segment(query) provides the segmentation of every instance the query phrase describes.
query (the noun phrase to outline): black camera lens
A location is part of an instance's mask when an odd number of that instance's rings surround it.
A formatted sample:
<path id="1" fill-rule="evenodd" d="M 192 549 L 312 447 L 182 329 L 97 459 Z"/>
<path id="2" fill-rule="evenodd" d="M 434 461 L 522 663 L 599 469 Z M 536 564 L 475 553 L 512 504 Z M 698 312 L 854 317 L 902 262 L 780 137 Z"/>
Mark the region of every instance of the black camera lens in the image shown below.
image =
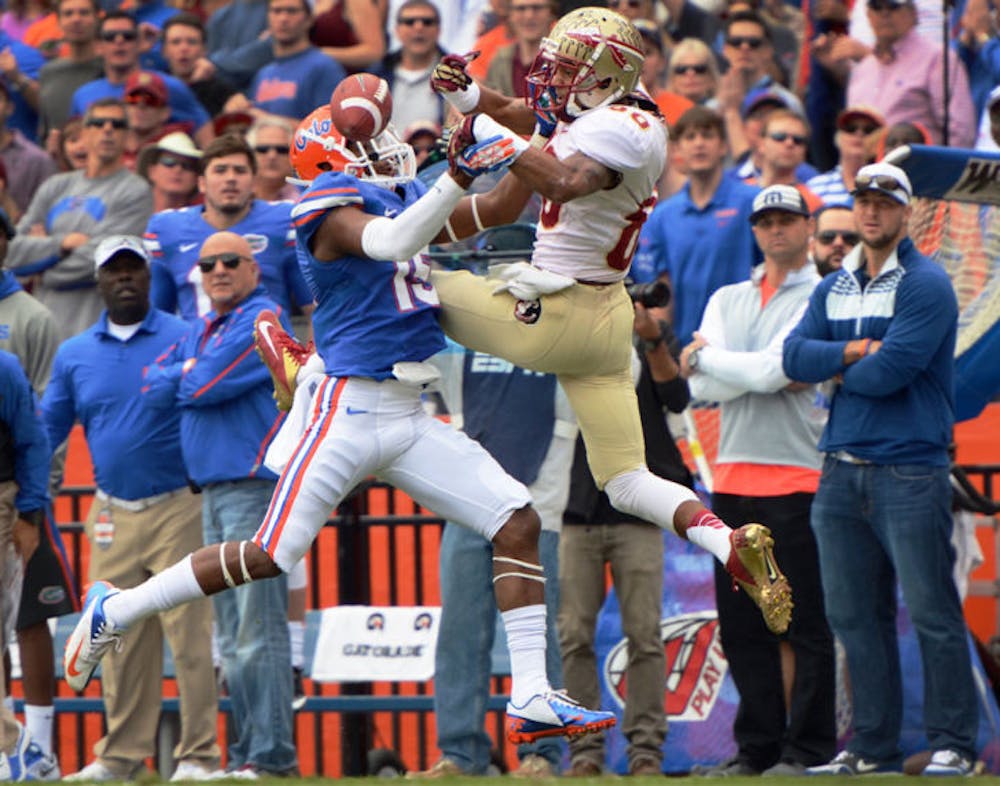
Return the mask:
<path id="1" fill-rule="evenodd" d="M 626 287 L 628 293 L 634 303 L 639 303 L 646 308 L 666 307 L 669 303 L 671 298 L 670 286 L 665 282 L 659 280 L 641 284 L 630 284 Z"/>

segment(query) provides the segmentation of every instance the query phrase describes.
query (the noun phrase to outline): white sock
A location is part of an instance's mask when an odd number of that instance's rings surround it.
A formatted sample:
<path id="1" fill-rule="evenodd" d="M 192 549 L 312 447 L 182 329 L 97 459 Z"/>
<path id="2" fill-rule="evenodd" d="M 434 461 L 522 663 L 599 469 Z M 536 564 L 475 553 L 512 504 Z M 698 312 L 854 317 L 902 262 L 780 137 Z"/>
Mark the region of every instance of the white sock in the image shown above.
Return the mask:
<path id="1" fill-rule="evenodd" d="M 511 664 L 511 702 L 516 706 L 523 706 L 533 695 L 546 692 L 550 689 L 545 670 L 546 644 L 545 630 L 546 622 L 546 608 L 544 604 L 537 604 L 512 609 L 501 613 L 506 632 Z"/>
<path id="2" fill-rule="evenodd" d="M 192 558 L 190 555 L 134 588 L 123 590 L 108 599 L 104 604 L 105 615 L 116 627 L 125 628 L 144 618 L 205 596 L 194 574 Z"/>
<path id="3" fill-rule="evenodd" d="M 694 516 L 686 531 L 686 536 L 689 541 L 705 549 L 714 555 L 723 565 L 727 564 L 732 550 L 730 539 L 731 529 L 708 509 L 704 509 Z"/>
<path id="4" fill-rule="evenodd" d="M 288 628 L 291 650 L 291 662 L 293 668 L 300 669 L 304 668 L 304 639 L 305 623 L 297 620 L 289 620 L 287 624 Z"/>
<path id="5" fill-rule="evenodd" d="M 673 523 L 675 512 L 681 504 L 690 501 L 698 501 L 696 494 L 685 486 L 666 480 L 655 475 L 645 468 L 616 475 L 606 483 L 604 490 L 607 494 L 612 505 L 618 510 L 655 524 L 665 530 L 678 534 Z"/>
<path id="6" fill-rule="evenodd" d="M 54 709 L 52 705 L 33 705 L 25 704 L 25 725 L 29 732 L 30 737 L 36 742 L 46 755 L 52 755 L 52 733 L 54 714 Z"/>

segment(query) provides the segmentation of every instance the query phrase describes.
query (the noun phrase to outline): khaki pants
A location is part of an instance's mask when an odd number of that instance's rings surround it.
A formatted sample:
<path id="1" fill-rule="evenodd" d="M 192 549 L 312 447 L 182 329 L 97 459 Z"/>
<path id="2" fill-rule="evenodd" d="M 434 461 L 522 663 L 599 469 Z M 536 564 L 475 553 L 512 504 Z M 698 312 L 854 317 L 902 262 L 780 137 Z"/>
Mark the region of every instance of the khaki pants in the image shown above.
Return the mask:
<path id="1" fill-rule="evenodd" d="M 124 637 L 121 651 L 111 650 L 102 663 L 102 691 L 106 709 L 107 733 L 93 748 L 102 764 L 123 778 L 132 776 L 154 752 L 161 701 L 162 658 L 164 634 L 173 653 L 180 702 L 181 738 L 173 753 L 176 760 L 196 762 L 215 769 L 221 756 L 216 742 L 217 691 L 211 655 L 212 615 L 210 600 L 204 598 L 146 619 L 130 628 Z M 201 501 L 186 489 L 142 512 L 132 512 L 95 499 L 86 523 L 86 533 L 91 544 L 90 580 L 104 579 L 122 588 L 134 587 L 182 559 L 202 545 Z M 105 533 L 95 533 L 95 523 L 102 509 L 109 510 L 113 532 L 108 544 Z"/>
<path id="2" fill-rule="evenodd" d="M 0 483 L 0 581 L 4 580 L 6 551 L 12 539 L 13 525 L 16 513 L 14 501 L 18 488 L 13 481 Z M 5 696 L 6 677 L 2 657 L 0 657 L 0 749 L 5 753 L 12 753 L 17 741 L 19 732 L 16 720 L 13 714 L 2 702 Z M 3 630 L 4 620 L 0 618 L 0 630 Z M 0 656 L 4 648 L 0 647 Z"/>
<path id="3" fill-rule="evenodd" d="M 539 321 L 528 326 L 514 316 L 515 300 L 510 294 L 494 295 L 492 291 L 497 282 L 465 272 L 433 271 L 432 281 L 442 304 L 440 323 L 447 334 L 461 345 L 506 359 L 523 368 L 557 375 L 575 413 L 586 446 L 588 463 L 599 488 L 616 475 L 645 466 L 644 442 L 631 367 L 634 308 L 622 283 L 595 286 L 578 283 L 560 292 L 542 297 Z"/>

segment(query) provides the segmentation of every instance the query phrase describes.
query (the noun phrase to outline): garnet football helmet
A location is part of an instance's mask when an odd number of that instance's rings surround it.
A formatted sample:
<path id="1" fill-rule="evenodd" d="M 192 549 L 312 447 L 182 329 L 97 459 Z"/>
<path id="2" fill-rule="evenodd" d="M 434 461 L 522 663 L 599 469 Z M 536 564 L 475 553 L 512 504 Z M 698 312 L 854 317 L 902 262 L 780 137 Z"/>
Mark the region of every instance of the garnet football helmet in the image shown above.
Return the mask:
<path id="1" fill-rule="evenodd" d="M 400 139 L 390 123 L 378 136 L 365 143 L 346 140 L 332 123 L 329 104 L 323 104 L 301 121 L 295 132 L 290 151 L 290 161 L 300 184 L 307 184 L 324 172 L 339 171 L 379 185 L 389 186 L 414 179 L 416 171 L 416 162 L 412 148 Z"/>
<path id="2" fill-rule="evenodd" d="M 534 109 L 575 117 L 585 111 L 609 104 L 632 92 L 638 84 L 644 58 L 644 48 L 640 33 L 625 17 L 607 8 L 583 7 L 564 15 L 541 42 L 540 50 L 527 77 L 529 101 Z"/>

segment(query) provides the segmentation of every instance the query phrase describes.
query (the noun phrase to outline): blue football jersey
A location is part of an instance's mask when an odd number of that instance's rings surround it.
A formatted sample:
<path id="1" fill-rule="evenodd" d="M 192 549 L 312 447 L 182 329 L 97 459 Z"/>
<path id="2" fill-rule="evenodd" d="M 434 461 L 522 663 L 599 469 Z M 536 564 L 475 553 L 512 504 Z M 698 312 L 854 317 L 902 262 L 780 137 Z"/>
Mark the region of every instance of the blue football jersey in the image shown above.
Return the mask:
<path id="1" fill-rule="evenodd" d="M 304 272 L 316 303 L 313 319 L 314 340 L 329 374 L 335 376 L 361 376 L 379 379 L 390 378 L 393 363 L 405 361 L 423 361 L 444 348 L 446 340 L 436 318 L 440 300 L 429 279 L 430 265 L 422 253 L 410 260 L 378 261 L 356 256 L 343 256 L 331 262 L 319 262 L 309 251 L 310 239 L 322 223 L 329 210 L 345 206 L 357 206 L 370 215 L 392 217 L 398 215 L 427 190 L 418 180 L 391 190 L 342 173 L 325 173 L 315 180 L 296 205 L 292 213 Z"/>
<path id="2" fill-rule="evenodd" d="M 160 211 L 150 218 L 143 240 L 152 259 L 151 301 L 155 307 L 171 313 L 178 312 L 185 320 L 195 320 L 211 311 L 211 304 L 201 285 L 201 271 L 196 264 L 201 246 L 208 237 L 218 231 L 203 219 L 203 205 Z M 270 297 L 288 312 L 293 299 L 299 306 L 312 304 L 312 297 L 295 255 L 295 236 L 290 217 L 292 202 L 254 200 L 249 215 L 229 229 L 247 239 L 260 269 L 260 282 Z"/>

